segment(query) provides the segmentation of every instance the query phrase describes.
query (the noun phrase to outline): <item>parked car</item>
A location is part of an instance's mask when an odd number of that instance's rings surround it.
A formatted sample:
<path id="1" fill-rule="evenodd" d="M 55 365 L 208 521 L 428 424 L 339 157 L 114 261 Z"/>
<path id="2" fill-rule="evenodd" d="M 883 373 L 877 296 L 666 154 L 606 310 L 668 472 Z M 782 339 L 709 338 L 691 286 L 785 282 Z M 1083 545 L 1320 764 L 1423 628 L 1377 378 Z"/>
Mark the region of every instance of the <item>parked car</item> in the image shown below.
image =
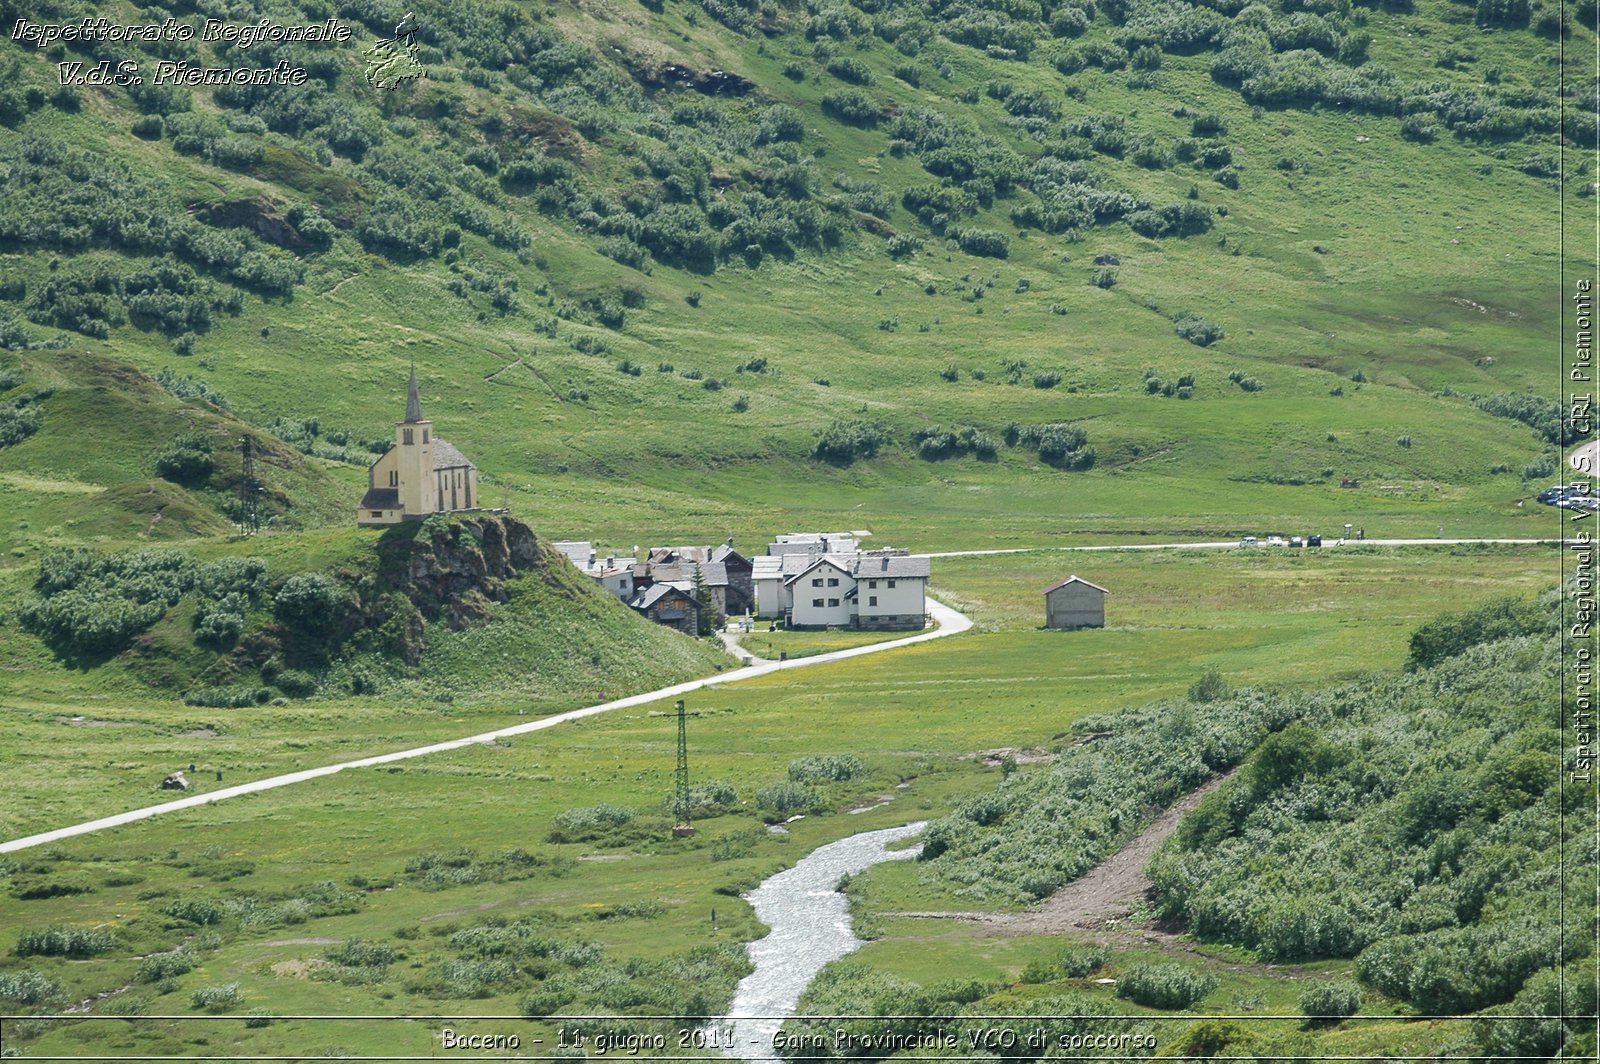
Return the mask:
<path id="1" fill-rule="evenodd" d="M 1306 540 L 1307 546 L 1312 547 L 1320 547 L 1322 544 L 1322 537 L 1318 534 L 1310 534 Z"/>
<path id="2" fill-rule="evenodd" d="M 1304 541 L 1302 537 L 1298 535 L 1294 535 L 1289 538 L 1288 545 L 1292 548 L 1300 548 L 1304 546 Z"/>
<path id="3" fill-rule="evenodd" d="M 1565 493 L 1570 496 L 1586 496 L 1590 494 L 1591 490 L 1591 485 L 1585 481 L 1578 483 L 1574 483 L 1563 486 Z"/>
<path id="4" fill-rule="evenodd" d="M 1240 546 L 1245 547 L 1253 547 L 1258 545 L 1257 537 L 1248 535 L 1241 538 L 1240 542 Z"/>
<path id="5" fill-rule="evenodd" d="M 1266 546 L 1284 546 L 1285 542 L 1284 537 L 1277 535 L 1268 535 L 1266 542 Z"/>

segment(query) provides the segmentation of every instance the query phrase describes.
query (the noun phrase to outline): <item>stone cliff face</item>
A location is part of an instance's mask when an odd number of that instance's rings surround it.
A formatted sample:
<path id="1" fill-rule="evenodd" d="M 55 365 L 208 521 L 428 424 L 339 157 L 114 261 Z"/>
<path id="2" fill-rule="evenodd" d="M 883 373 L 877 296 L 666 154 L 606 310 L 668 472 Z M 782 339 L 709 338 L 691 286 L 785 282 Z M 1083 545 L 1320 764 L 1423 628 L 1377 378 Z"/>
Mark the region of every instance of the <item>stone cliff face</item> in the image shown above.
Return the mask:
<path id="1" fill-rule="evenodd" d="M 487 618 L 487 602 L 504 602 L 509 597 L 504 582 L 534 566 L 541 554 L 534 530 L 509 515 L 472 515 L 450 518 L 436 517 L 423 522 L 413 536 L 387 538 L 379 544 L 381 590 L 402 593 L 430 621 L 443 621 L 456 629 Z"/>

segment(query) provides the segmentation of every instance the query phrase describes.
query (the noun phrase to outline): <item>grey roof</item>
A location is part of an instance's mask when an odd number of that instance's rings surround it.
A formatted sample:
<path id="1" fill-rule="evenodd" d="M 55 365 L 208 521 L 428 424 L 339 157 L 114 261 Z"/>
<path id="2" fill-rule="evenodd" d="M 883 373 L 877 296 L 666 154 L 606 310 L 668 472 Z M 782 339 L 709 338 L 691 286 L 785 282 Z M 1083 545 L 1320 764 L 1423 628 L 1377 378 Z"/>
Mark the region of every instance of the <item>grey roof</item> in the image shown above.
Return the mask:
<path id="1" fill-rule="evenodd" d="M 414 365 L 411 369 L 407 395 L 407 403 L 405 419 L 405 423 L 414 423 L 423 421 L 424 417 L 420 402 L 417 378 Z"/>
<path id="2" fill-rule="evenodd" d="M 883 551 L 813 556 L 783 555 L 783 572 L 786 584 L 793 583 L 816 567 L 826 564 L 840 570 L 855 579 L 882 578 L 928 578 L 931 573 L 931 561 L 929 557 L 912 555 L 902 552 Z M 796 559 L 791 565 L 790 558 Z"/>
<path id="3" fill-rule="evenodd" d="M 659 564 L 650 566 L 650 576 L 658 583 L 680 581 L 692 586 L 696 564 L 691 562 L 684 562 L 675 564 Z M 725 586 L 729 584 L 729 578 L 724 564 L 720 562 L 705 562 L 698 565 L 704 582 L 709 586 Z"/>
<path id="4" fill-rule="evenodd" d="M 778 536 L 768 547 L 768 555 L 807 554 L 816 555 L 824 553 L 846 553 L 855 551 L 859 545 L 857 539 L 848 533 L 791 533 Z"/>
<path id="5" fill-rule="evenodd" d="M 397 509 L 400 505 L 398 488 L 383 488 L 371 487 L 360 501 L 359 507 L 365 509 Z"/>
<path id="6" fill-rule="evenodd" d="M 826 564 L 850 576 L 850 563 L 848 555 L 824 555 L 822 556 L 800 556 L 810 563 L 801 567 L 797 567 L 791 572 L 788 564 L 785 565 L 785 584 L 792 584 L 816 568 Z M 785 562 L 791 556 L 785 556 Z"/>
<path id="7" fill-rule="evenodd" d="M 1109 594 L 1108 589 L 1074 575 L 1067 579 L 1059 582 L 1045 589 L 1044 594 L 1048 594 L 1073 583 L 1077 583 L 1081 584 L 1105 594 Z"/>
<path id="8" fill-rule="evenodd" d="M 435 436 L 432 442 L 432 469 L 437 470 L 465 467 L 470 469 L 475 468 L 472 462 L 454 446 L 442 438 Z"/>
<path id="9" fill-rule="evenodd" d="M 777 578 L 783 576 L 783 562 L 788 556 L 758 556 L 752 559 L 752 578 L 756 580 Z"/>
<path id="10" fill-rule="evenodd" d="M 594 554 L 592 543 L 588 541 L 559 541 L 554 544 L 554 548 L 569 559 L 573 564 L 581 570 L 588 570 L 591 558 Z"/>
<path id="11" fill-rule="evenodd" d="M 635 595 L 627 604 L 634 609 L 645 610 L 656 604 L 663 598 L 672 594 L 682 594 L 695 609 L 699 607 L 694 598 L 692 588 L 683 585 L 679 582 L 663 582 L 654 584 Z"/>
<path id="12" fill-rule="evenodd" d="M 705 562 L 712 560 L 714 548 L 707 546 L 670 546 L 650 548 L 648 555 L 651 563 L 666 564 Z"/>
<path id="13" fill-rule="evenodd" d="M 729 542 L 718 545 L 713 551 L 710 559 L 715 562 L 725 562 L 732 557 L 743 561 L 747 560 Z"/>
<path id="14" fill-rule="evenodd" d="M 852 567 L 849 571 L 858 578 L 928 578 L 931 574 L 931 560 L 926 556 L 899 554 L 894 555 L 871 553 L 852 555 Z"/>

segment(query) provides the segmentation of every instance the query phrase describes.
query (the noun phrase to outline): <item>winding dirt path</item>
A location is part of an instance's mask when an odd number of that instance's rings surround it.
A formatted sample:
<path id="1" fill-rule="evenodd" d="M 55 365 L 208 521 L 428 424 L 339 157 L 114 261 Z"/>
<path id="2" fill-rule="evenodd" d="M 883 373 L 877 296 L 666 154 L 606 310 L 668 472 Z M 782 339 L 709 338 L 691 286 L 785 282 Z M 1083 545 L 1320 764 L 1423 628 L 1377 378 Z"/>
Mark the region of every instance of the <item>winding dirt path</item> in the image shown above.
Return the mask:
<path id="1" fill-rule="evenodd" d="M 1036 909 L 1016 914 L 972 912 L 896 912 L 882 914 L 888 917 L 915 917 L 960 920 L 984 925 L 989 933 L 997 935 L 1026 935 L 1057 934 L 1074 930 L 1109 930 L 1139 907 L 1153 886 L 1143 870 L 1157 846 L 1175 830 L 1181 820 L 1238 769 L 1211 780 L 1175 803 L 1123 848 L 1079 878 L 1065 885 Z"/>

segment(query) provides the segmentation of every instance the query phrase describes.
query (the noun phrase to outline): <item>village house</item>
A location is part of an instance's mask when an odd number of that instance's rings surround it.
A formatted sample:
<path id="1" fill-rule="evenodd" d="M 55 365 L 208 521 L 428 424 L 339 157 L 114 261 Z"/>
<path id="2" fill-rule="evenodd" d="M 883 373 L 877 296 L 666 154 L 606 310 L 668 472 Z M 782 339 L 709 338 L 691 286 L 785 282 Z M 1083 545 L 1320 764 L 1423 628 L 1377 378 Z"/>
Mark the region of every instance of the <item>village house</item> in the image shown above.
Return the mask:
<path id="1" fill-rule="evenodd" d="M 851 533 L 793 533 L 777 536 L 767 549 L 767 554 L 751 561 L 756 615 L 765 618 L 782 618 L 788 606 L 782 581 L 827 553 L 849 554 L 858 550 L 859 538 Z"/>
<path id="2" fill-rule="evenodd" d="M 659 547 L 649 549 L 642 558 L 611 555 L 601 556 L 590 541 L 561 541 L 553 544 L 572 564 L 631 607 L 661 623 L 682 628 L 684 620 L 661 594 L 648 594 L 657 587 L 684 593 L 694 600 L 696 579 L 708 589 L 717 624 L 730 615 L 749 613 L 754 603 L 751 562 L 736 550 L 731 539 L 720 545 Z M 688 630 L 692 634 L 698 627 L 698 618 Z"/>
<path id="3" fill-rule="evenodd" d="M 422 412 L 415 370 L 413 366 L 408 386 L 405 417 L 396 427 L 396 443 L 369 468 L 369 486 L 358 507 L 357 525 L 374 526 L 395 524 L 405 520 L 421 520 L 432 514 L 478 509 L 479 497 L 477 469 L 458 449 L 433 433 L 432 423 Z"/>
<path id="4" fill-rule="evenodd" d="M 1100 628 L 1105 626 L 1104 603 L 1108 590 L 1074 575 L 1044 590 L 1046 627 L 1053 629 Z"/>
<path id="5" fill-rule="evenodd" d="M 930 558 L 895 549 L 818 553 L 798 551 L 755 559 L 758 615 L 782 619 L 791 627 L 841 627 L 875 629 L 921 629 L 927 622 L 926 589 L 931 570 Z"/>
<path id="6" fill-rule="evenodd" d="M 698 636 L 700 628 L 700 607 L 692 590 L 677 584 L 657 583 L 636 593 L 627 604 L 647 618 L 659 624 L 673 628 L 691 637 Z"/>
<path id="7" fill-rule="evenodd" d="M 601 558 L 590 541 L 558 541 L 553 546 L 575 566 L 625 603 L 632 598 L 636 589 L 634 566 L 632 557 L 620 559 L 614 554 Z"/>

